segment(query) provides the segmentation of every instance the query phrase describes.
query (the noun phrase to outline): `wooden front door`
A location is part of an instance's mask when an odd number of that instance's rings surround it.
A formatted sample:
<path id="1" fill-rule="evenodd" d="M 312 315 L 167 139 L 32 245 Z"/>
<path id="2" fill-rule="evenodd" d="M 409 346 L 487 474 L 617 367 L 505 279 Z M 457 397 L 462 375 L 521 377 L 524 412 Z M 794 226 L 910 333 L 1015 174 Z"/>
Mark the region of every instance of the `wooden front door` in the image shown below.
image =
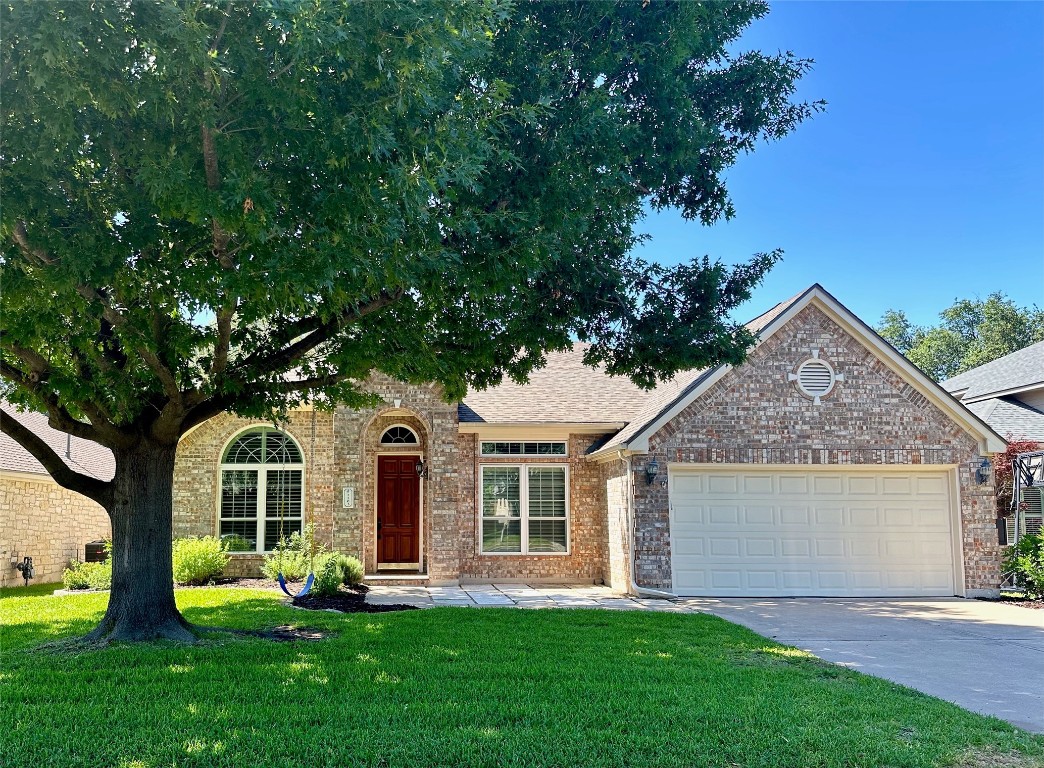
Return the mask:
<path id="1" fill-rule="evenodd" d="M 378 567 L 385 564 L 419 564 L 420 530 L 420 480 L 416 470 L 417 456 L 384 455 L 378 457 L 377 477 L 378 481 L 377 504 L 377 559 Z"/>

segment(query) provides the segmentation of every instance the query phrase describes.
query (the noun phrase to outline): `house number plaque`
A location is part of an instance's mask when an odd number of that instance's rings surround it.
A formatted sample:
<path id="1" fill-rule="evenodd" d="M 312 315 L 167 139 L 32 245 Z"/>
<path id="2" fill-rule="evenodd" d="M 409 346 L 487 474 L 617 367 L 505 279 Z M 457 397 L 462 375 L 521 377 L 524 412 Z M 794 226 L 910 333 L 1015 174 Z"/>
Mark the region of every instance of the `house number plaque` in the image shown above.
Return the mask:
<path id="1" fill-rule="evenodd" d="M 342 506 L 346 509 L 351 509 L 355 507 L 355 491 L 354 487 L 344 487 L 342 490 Z"/>

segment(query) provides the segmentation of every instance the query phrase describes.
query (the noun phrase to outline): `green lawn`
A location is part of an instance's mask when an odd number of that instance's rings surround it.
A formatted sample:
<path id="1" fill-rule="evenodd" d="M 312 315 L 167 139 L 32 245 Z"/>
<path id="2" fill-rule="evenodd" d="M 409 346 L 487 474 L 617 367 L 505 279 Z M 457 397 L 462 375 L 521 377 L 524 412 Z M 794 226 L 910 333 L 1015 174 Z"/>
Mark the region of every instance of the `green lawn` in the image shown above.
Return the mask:
<path id="1" fill-rule="evenodd" d="M 827 665 L 710 616 L 582 610 L 440 609 L 372 615 L 311 613 L 285 608 L 273 593 L 242 590 L 197 589 L 178 592 L 178 603 L 189 619 L 200 624 L 259 629 L 287 623 L 324 629 L 333 635 L 320 642 L 282 643 L 224 635 L 195 647 L 160 644 L 76 653 L 32 649 L 42 642 L 87 631 L 103 612 L 106 595 L 51 596 L 47 587 L 0 591 L 0 716 L 4 725 L 2 763 L 11 766 L 432 766 L 829 766 L 1044 765 L 1044 740 L 902 687 Z"/>

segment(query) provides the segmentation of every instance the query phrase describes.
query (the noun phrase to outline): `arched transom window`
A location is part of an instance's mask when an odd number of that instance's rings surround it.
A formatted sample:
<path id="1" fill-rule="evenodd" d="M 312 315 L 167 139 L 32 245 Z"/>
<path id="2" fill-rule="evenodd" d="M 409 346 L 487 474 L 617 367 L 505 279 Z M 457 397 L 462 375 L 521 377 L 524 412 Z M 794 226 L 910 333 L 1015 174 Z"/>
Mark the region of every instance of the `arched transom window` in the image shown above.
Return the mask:
<path id="1" fill-rule="evenodd" d="M 382 435 L 380 439 L 380 444 L 385 445 L 418 445 L 418 440 L 417 435 L 408 427 L 401 425 L 394 425 L 386 430 Z"/>
<path id="2" fill-rule="evenodd" d="M 288 435 L 273 428 L 261 427 L 238 435 L 224 451 L 220 471 L 221 485 L 219 534 L 232 552 L 266 552 L 273 550 L 280 539 L 302 530 L 303 516 L 303 455 L 298 445 Z"/>

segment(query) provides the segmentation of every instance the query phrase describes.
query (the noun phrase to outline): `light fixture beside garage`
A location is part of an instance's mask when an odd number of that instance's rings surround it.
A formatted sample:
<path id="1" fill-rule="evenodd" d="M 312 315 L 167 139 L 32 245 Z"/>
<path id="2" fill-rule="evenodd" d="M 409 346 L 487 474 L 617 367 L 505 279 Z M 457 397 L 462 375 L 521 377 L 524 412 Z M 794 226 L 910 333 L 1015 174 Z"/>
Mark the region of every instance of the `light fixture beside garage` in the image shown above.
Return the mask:
<path id="1" fill-rule="evenodd" d="M 800 364 L 796 373 L 788 373 L 788 381 L 796 382 L 798 389 L 805 395 L 813 399 L 814 405 L 819 405 L 822 397 L 830 393 L 837 382 L 844 381 L 844 374 L 836 372 L 830 363 L 819 358 L 819 349 L 812 349 L 811 357 Z"/>

